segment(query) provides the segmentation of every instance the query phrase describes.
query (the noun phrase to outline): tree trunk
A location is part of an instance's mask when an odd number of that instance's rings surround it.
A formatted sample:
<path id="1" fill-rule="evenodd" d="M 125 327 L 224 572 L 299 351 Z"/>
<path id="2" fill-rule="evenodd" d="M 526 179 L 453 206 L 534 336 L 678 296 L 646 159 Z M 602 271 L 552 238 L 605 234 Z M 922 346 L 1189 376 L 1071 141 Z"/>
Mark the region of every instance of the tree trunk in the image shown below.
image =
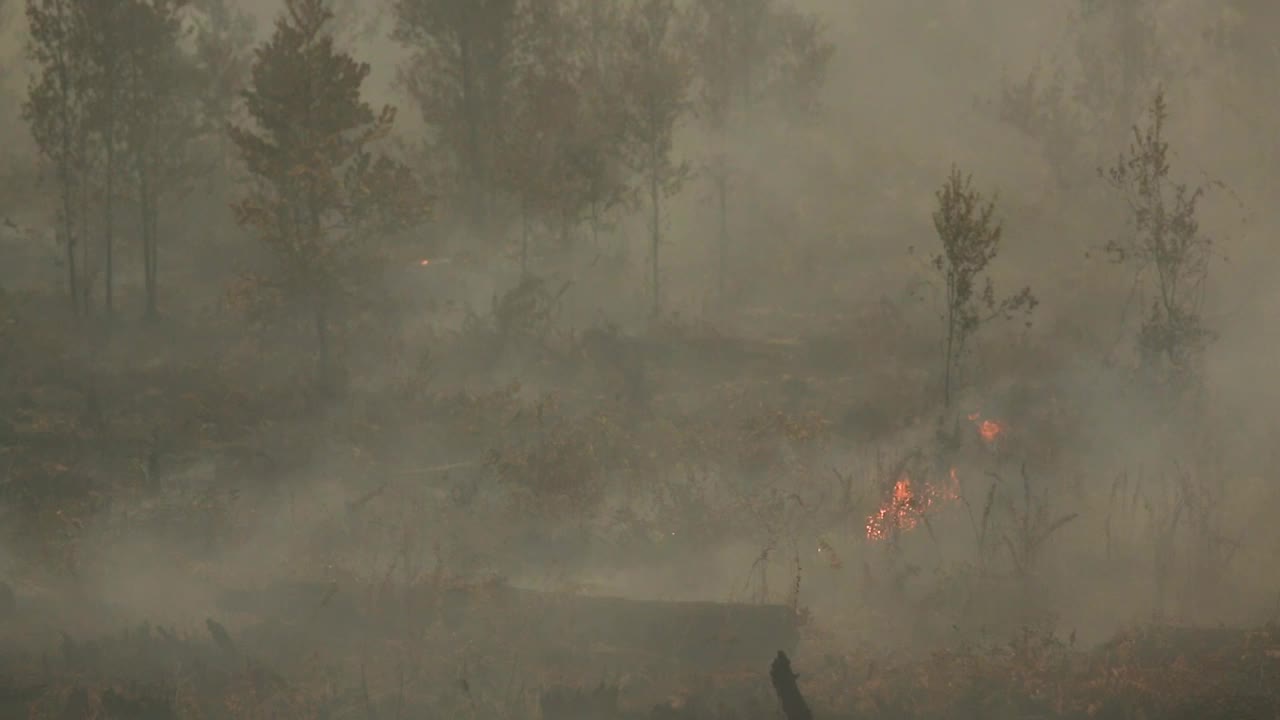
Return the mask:
<path id="1" fill-rule="evenodd" d="M 528 202 L 526 198 L 522 198 L 521 205 L 521 277 L 528 275 L 528 263 L 529 241 L 530 230 L 529 219 Z"/>
<path id="2" fill-rule="evenodd" d="M 461 99 L 467 136 L 466 143 L 466 157 L 467 207 L 474 230 L 481 230 L 486 213 L 484 195 L 486 182 L 481 178 L 484 174 L 481 157 L 480 122 L 480 112 L 471 39 L 464 32 L 459 38 L 458 46 L 460 67 Z"/>
<path id="3" fill-rule="evenodd" d="M 79 286 L 77 271 L 75 251 L 76 242 L 73 216 L 74 208 L 74 200 L 69 168 L 66 167 L 64 159 L 63 166 L 60 170 L 60 180 L 62 187 L 62 216 L 61 220 L 63 237 L 65 244 L 67 270 L 68 288 L 74 315 L 80 315 Z"/>
<path id="4" fill-rule="evenodd" d="M 61 222 L 66 248 L 68 290 L 72 304 L 73 314 L 77 316 L 81 315 L 80 290 L 80 279 L 77 272 L 75 250 L 77 244 L 75 221 L 75 183 L 73 179 L 72 158 L 77 137 L 73 135 L 72 89 L 64 52 L 64 47 L 55 54 L 59 81 L 59 109 L 61 117 L 58 175 L 61 188 L 62 214 Z M 83 168 L 84 159 L 82 154 L 80 159 Z"/>
<path id="5" fill-rule="evenodd" d="M 591 205 L 591 230 L 593 250 L 598 253 L 600 249 L 600 222 L 601 224 L 600 212 L 598 204 L 593 202 Z"/>
<path id="6" fill-rule="evenodd" d="M 951 405 L 951 399 L 952 377 L 954 365 L 954 343 L 956 331 L 954 301 L 950 301 L 948 312 L 948 327 L 945 351 L 944 386 L 943 390 L 944 398 L 944 408 L 950 409 Z"/>
<path id="7" fill-rule="evenodd" d="M 726 291 L 727 261 L 729 241 L 728 216 L 728 170 L 726 161 L 722 156 L 718 161 L 717 184 L 719 219 L 719 257 L 718 284 L 719 296 L 723 301 Z"/>
<path id="8" fill-rule="evenodd" d="M 144 155 L 140 152 L 135 160 L 139 166 L 139 197 L 145 293 L 144 317 L 149 320 L 155 320 L 158 316 L 158 303 L 156 282 L 155 251 L 157 226 L 156 217 L 157 211 L 151 179 Z"/>
<path id="9" fill-rule="evenodd" d="M 78 144 L 79 156 L 81 160 L 81 181 L 79 189 L 79 197 L 81 229 L 81 273 L 80 293 L 81 313 L 87 317 L 91 312 L 91 288 L 93 275 L 90 269 L 89 214 L 90 201 L 89 197 L 91 177 L 87 152 L 88 148 L 87 129 L 83 128 L 79 132 Z"/>
<path id="10" fill-rule="evenodd" d="M 150 208 L 151 209 L 150 230 L 150 281 L 147 289 L 148 317 L 156 320 L 159 316 L 158 309 L 158 241 L 159 207 L 156 199 L 152 196 Z"/>
<path id="11" fill-rule="evenodd" d="M 329 330 L 327 312 L 324 299 L 317 299 L 314 308 L 314 320 L 318 346 L 318 352 L 319 374 L 322 384 L 327 384 L 331 379 L 331 363 L 329 343 Z"/>
<path id="12" fill-rule="evenodd" d="M 104 227 L 103 229 L 105 261 L 104 290 L 104 309 L 107 315 L 111 317 L 113 310 L 113 286 L 114 282 L 113 249 L 115 159 L 114 120 L 109 118 L 104 132 L 105 152 L 105 192 L 103 214 Z M 108 100 L 108 114 L 113 112 L 113 98 L 109 93 Z"/>
<path id="13" fill-rule="evenodd" d="M 651 258 L 653 314 L 657 316 L 661 313 L 660 259 L 659 255 L 661 239 L 661 191 L 659 174 L 656 165 L 651 172 L 650 183 L 650 189 L 652 212 Z"/>

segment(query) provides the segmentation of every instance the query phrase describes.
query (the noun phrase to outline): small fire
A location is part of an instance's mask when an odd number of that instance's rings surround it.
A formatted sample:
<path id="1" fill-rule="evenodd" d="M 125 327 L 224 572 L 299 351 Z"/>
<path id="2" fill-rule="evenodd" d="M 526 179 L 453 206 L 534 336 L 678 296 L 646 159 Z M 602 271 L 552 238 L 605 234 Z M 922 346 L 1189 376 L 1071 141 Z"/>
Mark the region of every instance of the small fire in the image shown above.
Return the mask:
<path id="1" fill-rule="evenodd" d="M 432 263 L 430 259 L 425 259 L 425 258 L 421 260 L 419 264 L 424 267 L 428 266 Z"/>
<path id="2" fill-rule="evenodd" d="M 976 425 L 979 434 L 986 443 L 991 444 L 997 441 L 1005 433 L 1005 427 L 1003 423 L 994 420 L 982 419 L 980 413 L 975 413 L 969 414 L 968 419 Z"/>
<path id="3" fill-rule="evenodd" d="M 913 530 L 930 510 L 937 505 L 959 499 L 959 484 L 955 467 L 948 472 L 948 482 L 942 485 L 925 483 L 915 484 L 906 474 L 896 481 L 891 494 L 878 511 L 867 519 L 866 538 L 875 541 L 885 540 L 895 532 Z"/>

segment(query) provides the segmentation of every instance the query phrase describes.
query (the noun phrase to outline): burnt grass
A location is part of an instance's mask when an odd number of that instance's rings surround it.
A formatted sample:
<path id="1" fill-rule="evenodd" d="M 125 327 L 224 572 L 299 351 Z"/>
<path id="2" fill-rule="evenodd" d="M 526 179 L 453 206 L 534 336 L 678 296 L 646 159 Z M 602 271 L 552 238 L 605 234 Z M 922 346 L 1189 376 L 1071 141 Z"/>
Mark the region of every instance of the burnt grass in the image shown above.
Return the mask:
<path id="1" fill-rule="evenodd" d="M 906 433 L 934 439 L 931 404 L 919 392 L 932 350 L 894 319 L 857 317 L 838 332 L 806 331 L 782 341 L 672 322 L 631 334 L 606 326 L 579 333 L 503 336 L 504 322 L 429 337 L 430 350 L 398 348 L 397 373 L 352 362 L 346 375 L 319 385 L 299 370 L 295 350 L 211 319 L 198 326 L 117 324 L 109 338 L 59 316 L 46 297 L 10 297 L 5 309 L 0 427 L 6 469 L 0 495 L 8 562 L 0 589 L 0 718 L 777 718 L 769 665 L 780 650 L 790 654 L 804 699 L 816 718 L 1224 718 L 1275 718 L 1280 711 L 1280 630 L 1142 623 L 1088 648 L 1020 613 L 982 639 L 963 633 L 923 646 L 915 638 L 864 645 L 835 639 L 831 617 L 809 609 L 818 559 L 783 548 L 768 516 L 795 494 L 819 533 L 839 526 L 857 532 L 896 464 L 859 489 L 829 467 L 841 446 L 880 445 Z M 505 579 L 540 563 L 662 565 L 727 538 L 749 538 L 783 563 L 770 594 L 696 603 L 608 596 L 582 589 L 529 590 Z M 1018 398 L 1037 389 L 1029 376 L 1003 398 L 1002 419 L 1026 433 L 1005 451 L 1036 460 L 1073 441 L 1071 417 L 1046 415 Z M 243 571 L 231 558 L 269 554 L 263 529 L 285 526 L 303 537 L 285 563 Z M 296 510 L 321 474 L 342 490 L 340 502 Z M 621 486 L 633 504 L 659 508 L 643 518 L 601 511 Z M 901 578 L 914 570 L 831 561 L 834 572 Z M 715 489 L 709 477 L 770 485 L 770 492 Z M 158 550 L 130 565 L 108 549 L 143 546 Z M 371 560 L 364 549 L 389 537 L 398 549 Z M 586 538 L 609 532 L 608 551 L 586 552 Z M 345 330 L 355 339 L 373 335 L 355 316 Z M 874 353 L 894 357 L 893 363 L 870 365 Z M 851 384 L 848 363 L 865 365 Z"/>
<path id="2" fill-rule="evenodd" d="M 777 718 L 777 701 L 768 689 L 768 657 L 753 669 L 710 673 L 669 658 L 648 658 L 650 673 L 668 675 L 664 684 L 679 694 L 652 704 L 652 694 L 623 689 L 581 659 L 591 653 L 587 647 L 565 648 L 567 657 L 527 669 L 517 686 L 505 688 L 490 676 L 504 673 L 481 660 L 451 682 L 431 687 L 403 685 L 385 689 L 386 660 L 402 651 L 390 638 L 366 647 L 367 661 L 357 672 L 338 675 L 339 660 L 329 669 L 317 654 L 307 663 L 285 660 L 275 667 L 260 658 L 278 655 L 291 644 L 267 628 L 249 628 L 229 643 L 212 623 L 213 632 L 189 633 L 144 625 L 88 640 L 65 637 L 56 652 L 36 658 L 6 657 L 0 696 L 0 716 L 137 718 L 222 717 L 434 717 L 481 716 L 565 718 Z M 854 655 L 824 655 L 798 660 L 799 687 L 817 718 L 1181 718 L 1272 718 L 1280 707 L 1280 630 L 1271 627 L 1253 631 L 1153 626 L 1127 631 L 1094 650 L 1072 649 L 1054 637 L 1025 637 L 1006 646 L 938 652 L 931 657 L 899 662 Z M 308 633 L 324 635 L 324 626 L 313 626 Z"/>

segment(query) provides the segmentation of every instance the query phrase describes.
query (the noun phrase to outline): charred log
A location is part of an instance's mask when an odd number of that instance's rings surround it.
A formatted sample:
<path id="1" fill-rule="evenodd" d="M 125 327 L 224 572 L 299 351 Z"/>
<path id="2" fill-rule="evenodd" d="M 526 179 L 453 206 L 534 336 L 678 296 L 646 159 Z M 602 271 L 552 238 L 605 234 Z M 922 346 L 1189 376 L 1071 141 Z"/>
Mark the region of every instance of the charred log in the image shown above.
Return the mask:
<path id="1" fill-rule="evenodd" d="M 798 675 L 794 673 L 789 659 L 785 652 L 779 650 L 770 669 L 770 676 L 773 687 L 778 698 L 782 709 L 788 720 L 813 720 L 813 716 L 797 685 Z"/>

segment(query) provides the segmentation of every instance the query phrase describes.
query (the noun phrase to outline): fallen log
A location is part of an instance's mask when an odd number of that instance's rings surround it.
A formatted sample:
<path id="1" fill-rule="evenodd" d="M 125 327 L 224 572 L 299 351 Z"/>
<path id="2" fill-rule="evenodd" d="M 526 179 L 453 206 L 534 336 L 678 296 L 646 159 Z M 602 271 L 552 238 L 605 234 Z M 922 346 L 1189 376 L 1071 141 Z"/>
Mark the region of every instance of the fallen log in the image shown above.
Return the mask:
<path id="1" fill-rule="evenodd" d="M 590 666 L 621 672 L 659 666 L 726 674 L 753 669 L 759 658 L 783 649 L 794 652 L 799 631 L 796 613 L 789 606 L 736 603 L 655 601 L 522 589 L 497 581 L 457 587 L 421 588 L 393 593 L 394 605 L 383 608 L 356 599 L 369 596 L 368 588 L 343 586 L 332 601 L 323 604 L 320 599 L 335 595 L 329 585 L 320 583 L 278 583 L 260 590 L 227 592 L 218 600 L 221 610 L 259 620 L 275 619 L 290 624 L 318 622 L 330 628 L 346 626 L 377 632 L 382 618 L 403 617 L 393 609 L 401 603 L 418 609 L 422 622 L 440 624 L 483 646 L 494 641 L 507 650 L 518 644 L 523 659 L 540 664 L 551 663 L 547 656 L 572 657 Z M 320 611 L 306 611 L 324 605 Z"/>
<path id="2" fill-rule="evenodd" d="M 798 623 L 794 611 L 788 606 L 737 603 L 653 601 L 528 590 L 503 585 L 485 590 L 482 600 L 469 590 L 452 591 L 441 609 L 447 621 L 465 623 L 468 616 L 481 623 L 495 614 L 517 621 L 525 630 L 525 640 L 538 647 L 575 647 L 618 670 L 634 661 L 659 660 L 663 665 L 699 668 L 710 672 L 750 667 L 756 659 L 781 647 L 793 651 L 798 641 Z"/>

